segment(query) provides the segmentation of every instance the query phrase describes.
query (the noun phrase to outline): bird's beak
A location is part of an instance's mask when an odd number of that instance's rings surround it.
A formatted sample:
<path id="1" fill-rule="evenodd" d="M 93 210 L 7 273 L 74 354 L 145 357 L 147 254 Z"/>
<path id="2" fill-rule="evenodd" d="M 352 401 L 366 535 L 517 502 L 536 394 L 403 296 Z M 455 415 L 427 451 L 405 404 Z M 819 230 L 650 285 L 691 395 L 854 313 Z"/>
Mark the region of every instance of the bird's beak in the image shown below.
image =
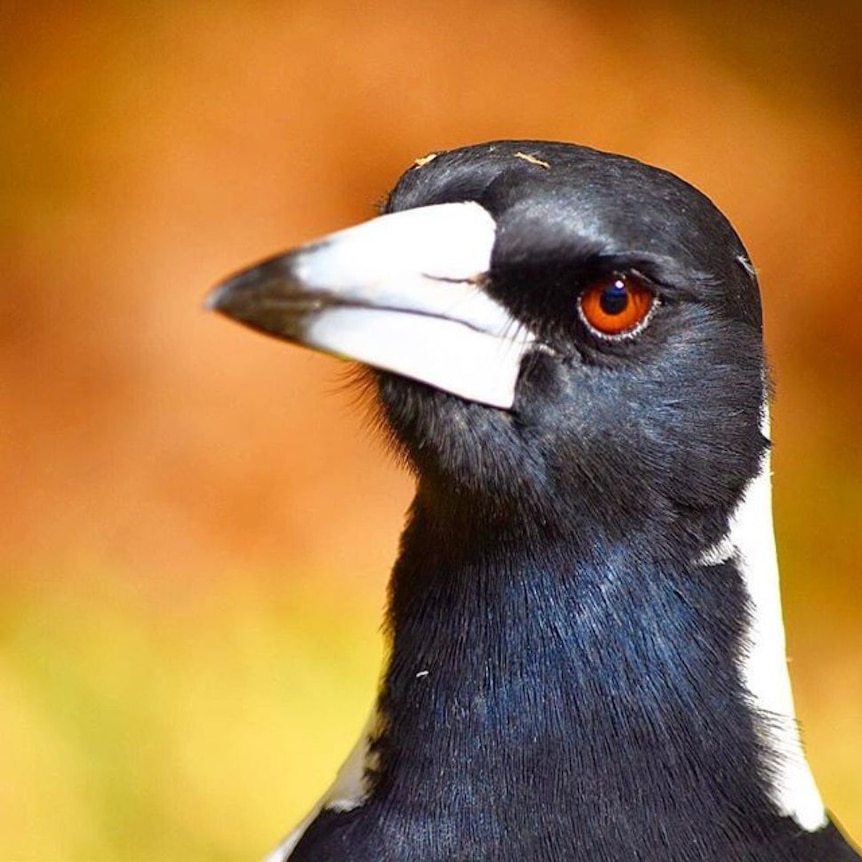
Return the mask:
<path id="1" fill-rule="evenodd" d="M 496 230 L 494 218 L 476 202 L 434 205 L 387 214 L 257 264 L 226 279 L 208 296 L 207 306 L 262 332 L 331 354 L 355 360 L 423 382 L 469 400 L 505 409 L 512 408 L 521 359 L 536 338 L 484 291 Z"/>

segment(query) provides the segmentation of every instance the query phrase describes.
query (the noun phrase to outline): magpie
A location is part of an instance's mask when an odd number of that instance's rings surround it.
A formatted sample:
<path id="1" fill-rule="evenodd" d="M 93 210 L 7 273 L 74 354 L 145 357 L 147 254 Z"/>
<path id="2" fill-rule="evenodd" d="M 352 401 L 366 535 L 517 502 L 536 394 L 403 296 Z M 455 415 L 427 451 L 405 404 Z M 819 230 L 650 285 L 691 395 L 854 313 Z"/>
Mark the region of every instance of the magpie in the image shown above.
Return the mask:
<path id="1" fill-rule="evenodd" d="M 359 362 L 373 387 L 381 424 L 417 481 L 388 592 L 386 661 L 375 706 L 357 745 L 324 798 L 271 856 L 271 862 L 425 862 L 451 860 L 614 862 L 835 862 L 861 859 L 828 816 L 802 751 L 787 669 L 770 498 L 769 383 L 757 275 L 735 230 L 707 197 L 675 175 L 632 159 L 566 143 L 499 141 L 430 154 L 416 161 L 398 181 L 378 217 L 235 273 L 210 295 L 209 307 L 266 334 Z"/>

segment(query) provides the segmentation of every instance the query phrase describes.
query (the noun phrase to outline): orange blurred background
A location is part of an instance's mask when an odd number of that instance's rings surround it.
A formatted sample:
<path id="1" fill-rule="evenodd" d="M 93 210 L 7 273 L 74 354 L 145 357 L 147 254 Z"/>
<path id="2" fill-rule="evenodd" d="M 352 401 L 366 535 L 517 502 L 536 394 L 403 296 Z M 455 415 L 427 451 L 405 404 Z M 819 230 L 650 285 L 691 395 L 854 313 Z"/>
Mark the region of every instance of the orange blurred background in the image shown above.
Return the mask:
<path id="1" fill-rule="evenodd" d="M 201 311 L 201 296 L 221 275 L 254 259 L 367 217 L 404 168 L 427 151 L 507 136 L 569 140 L 626 153 L 673 170 L 706 191 L 735 223 L 761 273 L 768 337 L 779 394 L 774 410 L 776 506 L 792 672 L 812 765 L 828 803 L 850 832 L 862 839 L 862 638 L 859 572 L 862 555 L 861 328 L 857 307 L 858 247 L 862 229 L 862 73 L 858 58 L 862 8 L 855 0 L 789 8 L 778 2 L 612 3 L 437 0 L 430 2 L 104 2 L 87 3 L 5 3 L 0 11 L 0 253 L 4 310 L 0 318 L 0 858 L 16 860 L 235 860 L 259 857 L 322 791 L 358 730 L 373 694 L 379 651 L 376 633 L 386 580 L 411 486 L 368 432 L 338 363 L 257 336 Z"/>

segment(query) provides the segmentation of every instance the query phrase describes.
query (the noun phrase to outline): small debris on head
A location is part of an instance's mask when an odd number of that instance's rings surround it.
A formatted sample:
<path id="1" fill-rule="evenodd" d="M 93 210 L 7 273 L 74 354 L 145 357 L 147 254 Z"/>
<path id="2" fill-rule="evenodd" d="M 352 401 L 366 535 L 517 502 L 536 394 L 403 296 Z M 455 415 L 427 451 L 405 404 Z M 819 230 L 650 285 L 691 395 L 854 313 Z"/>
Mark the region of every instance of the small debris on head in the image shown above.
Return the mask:
<path id="1" fill-rule="evenodd" d="M 430 671 L 428 670 L 421 670 L 415 674 L 416 679 L 423 678 L 429 675 Z"/>
<path id="2" fill-rule="evenodd" d="M 517 152 L 513 157 L 521 159 L 531 164 L 539 166 L 546 169 L 550 169 L 551 165 L 547 162 L 527 153 Z"/>
<path id="3" fill-rule="evenodd" d="M 752 277 L 756 277 L 757 274 L 756 269 L 747 256 L 743 255 L 739 255 L 736 259 L 737 263 Z"/>
<path id="4" fill-rule="evenodd" d="M 437 153 L 432 152 L 424 156 L 415 159 L 414 163 L 414 167 L 420 168 L 425 166 L 431 162 L 437 157 Z"/>

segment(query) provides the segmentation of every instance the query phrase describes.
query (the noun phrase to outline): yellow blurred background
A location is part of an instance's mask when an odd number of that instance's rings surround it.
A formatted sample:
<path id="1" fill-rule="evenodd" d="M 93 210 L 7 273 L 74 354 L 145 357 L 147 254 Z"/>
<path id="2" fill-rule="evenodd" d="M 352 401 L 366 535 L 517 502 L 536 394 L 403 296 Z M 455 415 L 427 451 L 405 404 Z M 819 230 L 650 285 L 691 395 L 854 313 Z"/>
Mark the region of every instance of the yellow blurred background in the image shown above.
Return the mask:
<path id="1" fill-rule="evenodd" d="M 7 860 L 238 860 L 259 858 L 324 789 L 362 723 L 375 686 L 384 588 L 411 488 L 367 430 L 338 363 L 251 334 L 201 311 L 201 296 L 215 280 L 238 265 L 364 218 L 411 160 L 431 150 L 502 137 L 562 138 L 623 152 L 674 170 L 706 191 L 734 221 L 762 274 L 769 345 L 780 394 L 774 409 L 776 508 L 793 678 L 810 758 L 829 806 L 862 841 L 862 647 L 860 561 L 862 557 L 862 332 L 858 292 L 862 202 L 862 70 L 858 59 L 862 6 L 856 1 L 812 4 L 573 2 L 509 0 L 212 2 L 22 3 L 0 3 L 0 579 L 0 858 Z"/>

